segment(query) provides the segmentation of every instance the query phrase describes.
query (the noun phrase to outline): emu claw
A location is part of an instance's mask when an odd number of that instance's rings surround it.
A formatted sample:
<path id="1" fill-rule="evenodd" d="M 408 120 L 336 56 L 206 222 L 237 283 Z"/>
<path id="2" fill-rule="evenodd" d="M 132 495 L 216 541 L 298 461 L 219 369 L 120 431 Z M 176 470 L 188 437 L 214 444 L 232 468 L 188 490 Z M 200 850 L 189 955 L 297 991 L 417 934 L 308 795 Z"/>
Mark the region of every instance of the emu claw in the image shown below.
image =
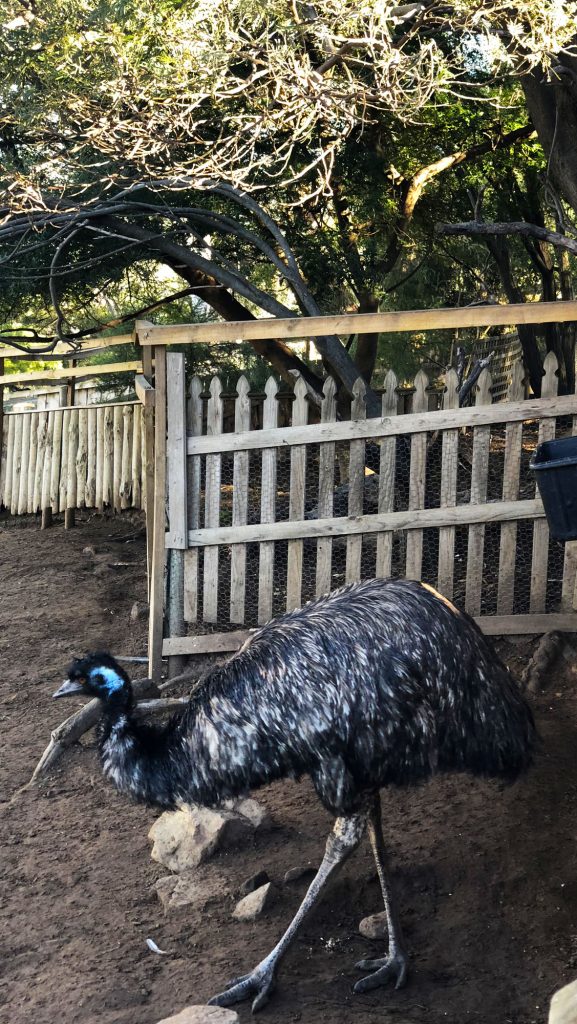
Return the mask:
<path id="1" fill-rule="evenodd" d="M 227 1007 L 247 999 L 254 995 L 251 1012 L 256 1013 L 265 1006 L 269 999 L 275 984 L 274 972 L 271 968 L 259 965 L 253 972 L 235 979 L 228 984 L 226 989 L 209 1000 L 207 1005 L 214 1005 L 222 1007 Z"/>
<path id="2" fill-rule="evenodd" d="M 369 991 L 377 987 L 387 984 L 392 978 L 396 978 L 395 989 L 399 989 L 405 984 L 408 970 L 408 959 L 405 953 L 398 952 L 395 954 L 381 959 L 365 959 L 356 963 L 356 968 L 360 970 L 368 970 L 374 972 L 359 980 L 355 985 L 353 991 L 358 994 Z"/>

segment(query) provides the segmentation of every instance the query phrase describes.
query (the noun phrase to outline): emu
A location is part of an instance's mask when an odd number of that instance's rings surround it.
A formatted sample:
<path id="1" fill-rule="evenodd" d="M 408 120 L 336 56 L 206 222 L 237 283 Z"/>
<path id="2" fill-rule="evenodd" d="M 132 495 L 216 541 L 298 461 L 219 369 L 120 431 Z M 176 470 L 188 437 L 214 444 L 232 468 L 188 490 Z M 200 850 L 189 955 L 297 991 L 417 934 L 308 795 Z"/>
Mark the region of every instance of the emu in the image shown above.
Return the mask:
<path id="1" fill-rule="evenodd" d="M 253 1013 L 266 1003 L 274 986 L 277 965 L 332 876 L 356 848 L 367 828 L 378 872 L 388 923 L 388 951 L 383 958 L 359 961 L 358 967 L 369 974 L 356 983 L 355 992 L 364 992 L 393 980 L 397 988 L 405 982 L 408 960 L 387 876 L 379 791 L 388 785 L 414 786 L 437 772 L 469 771 L 478 775 L 514 779 L 530 762 L 536 736 L 532 715 L 514 680 L 471 618 L 427 585 L 413 581 L 373 580 L 345 587 L 268 623 L 256 632 L 233 657 L 209 673 L 184 710 L 163 725 L 152 726 L 134 721 L 132 688 L 126 672 L 107 654 L 93 654 L 74 662 L 55 697 L 79 693 L 100 697 L 103 706 L 98 739 L 104 772 L 120 790 L 139 800 L 171 809 L 187 801 L 211 806 L 281 778 L 309 775 L 321 802 L 336 819 L 320 868 L 294 918 L 280 941 L 253 971 L 233 981 L 209 1002 L 224 1007 L 253 996 Z"/>

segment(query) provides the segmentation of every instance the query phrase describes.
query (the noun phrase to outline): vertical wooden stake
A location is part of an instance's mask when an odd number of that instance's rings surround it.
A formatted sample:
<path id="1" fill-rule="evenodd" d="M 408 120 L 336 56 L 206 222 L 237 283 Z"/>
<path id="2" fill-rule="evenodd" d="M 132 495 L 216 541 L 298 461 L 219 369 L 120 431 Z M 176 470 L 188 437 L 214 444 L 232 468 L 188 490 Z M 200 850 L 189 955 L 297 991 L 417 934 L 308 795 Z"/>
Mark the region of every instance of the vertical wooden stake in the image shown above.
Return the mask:
<path id="1" fill-rule="evenodd" d="M 152 557 L 150 595 L 149 636 L 149 674 L 152 679 L 159 680 L 161 675 L 162 659 L 165 549 L 166 461 L 166 350 L 162 345 L 154 350 L 155 370 L 154 453 L 154 490 L 148 493 L 148 503 L 153 512 Z"/>

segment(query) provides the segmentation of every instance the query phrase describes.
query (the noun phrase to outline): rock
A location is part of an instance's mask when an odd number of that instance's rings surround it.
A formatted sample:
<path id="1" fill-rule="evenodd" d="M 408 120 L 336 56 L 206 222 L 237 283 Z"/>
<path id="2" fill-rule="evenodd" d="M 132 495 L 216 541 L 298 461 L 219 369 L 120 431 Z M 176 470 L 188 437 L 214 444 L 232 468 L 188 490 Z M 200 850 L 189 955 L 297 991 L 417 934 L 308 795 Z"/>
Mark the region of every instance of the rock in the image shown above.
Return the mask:
<path id="1" fill-rule="evenodd" d="M 239 891 L 244 895 L 251 893 L 268 883 L 270 879 L 268 874 L 265 870 L 261 870 L 244 881 L 239 888 Z"/>
<path id="2" fill-rule="evenodd" d="M 317 873 L 318 868 L 310 864 L 307 865 L 293 868 L 288 870 L 285 874 L 283 880 L 285 884 L 294 882 L 303 879 L 311 878 Z"/>
<path id="3" fill-rule="evenodd" d="M 380 939 L 388 937 L 388 931 L 386 914 L 385 911 L 368 916 L 361 921 L 359 927 L 360 934 L 368 939 Z"/>
<path id="4" fill-rule="evenodd" d="M 157 1024 L 240 1024 L 240 1019 L 237 1013 L 231 1009 L 214 1006 L 202 1005 L 194 1005 L 185 1008 L 181 1012 L 168 1018 L 164 1018 Z"/>
<path id="5" fill-rule="evenodd" d="M 254 800 L 242 800 L 233 805 L 233 809 L 223 809 L 215 810 L 202 807 L 188 806 L 173 812 L 166 812 L 160 816 L 149 831 L 149 838 L 153 841 L 152 858 L 174 872 L 178 872 L 195 867 L 206 860 L 218 849 L 234 846 L 248 839 L 257 830 L 266 826 L 268 817 Z"/>
<path id="6" fill-rule="evenodd" d="M 133 603 L 130 614 L 130 620 L 134 622 L 148 617 L 149 607 L 146 603 L 136 601 Z"/>
<path id="7" fill-rule="evenodd" d="M 83 548 L 82 553 L 85 557 L 90 558 L 94 558 L 96 554 L 96 549 L 94 545 L 88 545 Z"/>
<path id="8" fill-rule="evenodd" d="M 234 801 L 228 801 L 224 806 L 232 811 L 232 813 L 239 814 L 250 821 L 255 829 L 260 831 L 265 830 L 271 826 L 272 820 L 267 810 L 255 800 L 251 798 L 244 798 Z"/>
<path id="9" fill-rule="evenodd" d="M 193 905 L 203 912 L 212 900 L 228 894 L 230 887 L 229 881 L 224 875 L 206 872 L 202 873 L 197 869 L 193 871 L 185 871 L 178 875 L 171 875 L 161 878 L 155 883 L 154 888 L 166 911 L 177 909 L 181 907 Z"/>
<path id="10" fill-rule="evenodd" d="M 577 1024 L 577 981 L 573 981 L 553 994 L 550 1006 L 549 1019 L 548 1017 L 549 1024 Z"/>
<path id="11" fill-rule="evenodd" d="M 249 921 L 253 920 L 262 914 L 265 909 L 272 903 L 275 893 L 271 882 L 269 882 L 249 894 L 239 901 L 233 912 L 232 916 L 238 920 L 245 921 Z"/>

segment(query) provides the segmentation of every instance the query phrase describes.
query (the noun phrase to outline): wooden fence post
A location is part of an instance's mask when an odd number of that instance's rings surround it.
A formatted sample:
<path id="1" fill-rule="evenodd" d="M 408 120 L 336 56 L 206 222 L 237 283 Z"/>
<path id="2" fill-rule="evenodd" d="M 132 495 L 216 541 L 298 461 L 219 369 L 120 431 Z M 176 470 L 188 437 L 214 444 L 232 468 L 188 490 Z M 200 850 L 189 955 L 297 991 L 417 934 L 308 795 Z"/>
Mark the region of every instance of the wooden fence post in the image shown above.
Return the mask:
<path id="1" fill-rule="evenodd" d="M 149 676 L 156 680 L 160 679 L 162 668 L 162 655 L 164 596 L 166 493 L 166 348 L 160 347 L 154 351 L 155 373 L 154 451 L 154 486 L 148 493 L 148 503 L 152 506 L 153 514 L 152 555 L 150 590 L 149 637 Z"/>
<path id="2" fill-rule="evenodd" d="M 188 544 L 187 529 L 187 459 L 186 402 L 185 359 L 183 353 L 167 353 L 166 380 L 167 460 L 169 550 L 168 557 L 167 620 L 169 637 L 184 636 L 186 632 L 184 613 L 184 551 Z M 185 658 L 176 654 L 168 659 L 168 677 L 171 678 L 184 670 Z"/>

